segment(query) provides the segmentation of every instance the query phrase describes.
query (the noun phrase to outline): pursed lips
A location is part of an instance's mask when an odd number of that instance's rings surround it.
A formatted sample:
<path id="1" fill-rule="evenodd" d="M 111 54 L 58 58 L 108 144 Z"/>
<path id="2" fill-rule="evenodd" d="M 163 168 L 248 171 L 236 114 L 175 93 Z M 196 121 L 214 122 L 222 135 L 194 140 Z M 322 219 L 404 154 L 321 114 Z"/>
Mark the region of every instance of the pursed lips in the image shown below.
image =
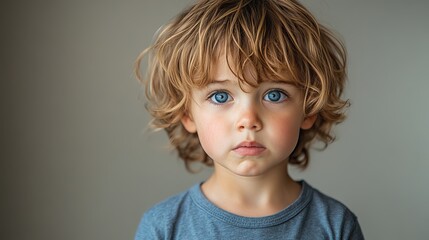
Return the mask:
<path id="1" fill-rule="evenodd" d="M 264 152 L 266 148 L 261 144 L 257 143 L 259 142 L 251 141 L 247 141 L 239 144 L 235 147 L 233 149 L 234 152 L 240 155 L 245 156 L 255 156 L 259 155 L 263 152 Z"/>

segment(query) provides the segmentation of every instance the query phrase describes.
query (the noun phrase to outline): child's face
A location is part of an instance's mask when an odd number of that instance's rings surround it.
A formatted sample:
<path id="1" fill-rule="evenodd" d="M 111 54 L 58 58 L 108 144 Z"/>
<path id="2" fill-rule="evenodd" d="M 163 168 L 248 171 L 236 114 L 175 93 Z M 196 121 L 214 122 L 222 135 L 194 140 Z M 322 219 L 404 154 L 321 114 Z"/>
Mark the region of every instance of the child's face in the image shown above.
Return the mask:
<path id="1" fill-rule="evenodd" d="M 201 144 L 204 150 L 214 162 L 216 169 L 224 169 L 241 176 L 257 176 L 268 172 L 277 166 L 283 166 L 294 149 L 298 140 L 300 129 L 309 129 L 315 121 L 316 116 L 305 117 L 303 111 L 303 97 L 301 91 L 292 84 L 285 81 L 265 81 L 255 88 L 246 85 L 242 86 L 245 91 L 239 86 L 237 77 L 231 72 L 224 57 L 221 57 L 215 66 L 212 76 L 213 82 L 204 88 L 194 89 L 192 93 L 193 99 L 189 116 L 185 116 L 182 120 L 184 127 L 190 132 L 197 132 Z"/>

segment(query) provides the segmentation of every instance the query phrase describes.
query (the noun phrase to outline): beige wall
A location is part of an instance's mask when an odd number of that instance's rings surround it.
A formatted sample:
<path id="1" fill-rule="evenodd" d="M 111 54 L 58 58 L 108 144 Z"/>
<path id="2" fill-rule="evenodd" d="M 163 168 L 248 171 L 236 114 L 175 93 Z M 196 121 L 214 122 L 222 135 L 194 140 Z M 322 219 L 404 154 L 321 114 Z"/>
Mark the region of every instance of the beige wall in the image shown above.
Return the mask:
<path id="1" fill-rule="evenodd" d="M 145 126 L 149 118 L 144 109 L 140 87 L 133 77 L 132 64 L 139 51 L 149 44 L 155 31 L 190 1 L 144 0 L 104 1 L 89 0 L 67 1 L 10 1 L 1 6 L 1 116 L 2 139 L 1 164 L 1 239 L 101 239 L 131 239 L 142 213 L 153 204 L 203 179 L 210 173 L 208 169 L 197 175 L 188 175 L 173 153 L 166 150 L 167 142 L 164 133 L 149 133 Z M 399 1 L 305 0 L 305 5 L 312 9 L 320 20 L 338 31 L 344 37 L 349 53 L 349 84 L 346 94 L 352 102 L 348 120 L 337 128 L 338 141 L 321 153 L 314 153 L 310 168 L 303 173 L 293 171 L 295 178 L 304 178 L 314 186 L 344 202 L 358 215 L 367 239 L 423 239 L 428 236 L 429 168 L 429 120 L 427 91 L 429 84 L 427 73 L 429 62 L 428 2 L 423 0 Z"/>

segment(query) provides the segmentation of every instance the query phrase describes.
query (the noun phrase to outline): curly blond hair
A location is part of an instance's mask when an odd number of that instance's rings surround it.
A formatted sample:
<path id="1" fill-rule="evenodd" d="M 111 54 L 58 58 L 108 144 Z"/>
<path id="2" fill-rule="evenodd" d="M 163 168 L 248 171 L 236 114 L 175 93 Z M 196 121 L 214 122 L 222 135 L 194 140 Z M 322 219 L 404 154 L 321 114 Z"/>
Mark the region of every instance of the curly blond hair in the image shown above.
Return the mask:
<path id="1" fill-rule="evenodd" d="M 316 139 L 321 141 L 325 147 L 335 139 L 331 132 L 331 127 L 335 124 L 342 122 L 345 117 L 344 110 L 349 102 L 341 98 L 346 78 L 346 55 L 344 46 L 327 28 L 318 23 L 312 14 L 303 6 L 294 0 L 201 0 L 185 10 L 159 31 L 153 44 L 138 56 L 135 67 L 137 78 L 144 84 L 148 102 L 147 109 L 153 117 L 152 126 L 158 129 L 165 129 L 173 146 L 184 161 L 189 171 L 192 162 L 199 162 L 212 166 L 212 161 L 202 149 L 197 134 L 187 132 L 181 124 L 181 119 L 189 111 L 192 88 L 203 87 L 209 83 L 213 64 L 223 52 L 234 62 L 227 62 L 241 82 L 256 86 L 263 77 L 272 76 L 282 77 L 287 72 L 299 88 L 303 90 L 304 100 L 303 108 L 306 116 L 317 115 L 316 123 L 308 130 L 301 130 L 297 145 L 288 160 L 290 164 L 296 165 L 304 169 L 309 163 L 309 149 Z M 249 64 L 256 70 L 258 82 L 251 82 L 244 77 L 243 68 Z M 140 70 L 141 60 L 149 54 L 149 61 L 147 76 L 143 78 Z"/>

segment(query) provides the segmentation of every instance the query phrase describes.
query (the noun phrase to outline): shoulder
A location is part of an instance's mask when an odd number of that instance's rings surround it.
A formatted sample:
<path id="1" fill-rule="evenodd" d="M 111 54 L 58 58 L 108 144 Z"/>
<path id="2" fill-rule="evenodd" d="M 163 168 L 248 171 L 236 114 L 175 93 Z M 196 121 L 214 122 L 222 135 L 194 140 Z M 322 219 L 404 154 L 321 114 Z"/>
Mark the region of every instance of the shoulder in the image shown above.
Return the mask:
<path id="1" fill-rule="evenodd" d="M 184 208 L 188 203 L 189 199 L 189 190 L 181 193 L 170 197 L 155 205 L 148 210 L 144 213 L 137 230 L 135 238 L 136 240 L 151 239 L 159 239 L 167 237 L 165 234 L 171 232 L 174 225 L 181 213 L 181 212 L 186 211 Z"/>
<path id="2" fill-rule="evenodd" d="M 157 218 L 162 217 L 163 219 L 167 219 L 174 218 L 178 211 L 186 200 L 188 195 L 187 191 L 170 197 L 158 203 L 145 212 L 144 217 L 151 218 Z"/>
<path id="3" fill-rule="evenodd" d="M 308 185 L 312 192 L 312 195 L 311 204 L 315 206 L 322 214 L 322 212 L 329 213 L 333 216 L 346 215 L 350 215 L 350 217 L 354 217 L 354 214 L 350 211 L 346 205 L 339 201 L 331 197 Z"/>
<path id="4" fill-rule="evenodd" d="M 308 209 L 310 212 L 312 219 L 322 226 L 332 230 L 333 235 L 340 236 L 347 239 L 363 239 L 363 237 L 358 220 L 356 216 L 346 205 L 339 201 L 323 193 L 307 184 L 307 186 L 312 193 L 311 199 L 309 203 Z"/>

